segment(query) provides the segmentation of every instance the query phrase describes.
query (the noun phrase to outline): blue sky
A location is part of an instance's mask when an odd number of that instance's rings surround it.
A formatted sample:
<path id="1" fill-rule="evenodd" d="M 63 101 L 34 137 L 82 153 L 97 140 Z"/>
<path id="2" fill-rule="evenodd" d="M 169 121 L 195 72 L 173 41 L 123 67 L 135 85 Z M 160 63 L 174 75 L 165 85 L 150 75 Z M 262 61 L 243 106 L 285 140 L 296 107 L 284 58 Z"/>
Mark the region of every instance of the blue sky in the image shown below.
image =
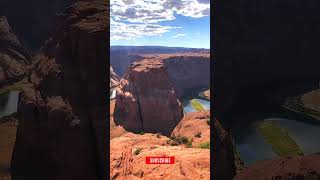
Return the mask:
<path id="1" fill-rule="evenodd" d="M 131 45 L 136 46 L 153 45 L 160 46 L 181 47 L 210 48 L 210 0 L 111 0 L 111 11 L 110 15 L 111 19 L 111 30 L 110 45 Z"/>

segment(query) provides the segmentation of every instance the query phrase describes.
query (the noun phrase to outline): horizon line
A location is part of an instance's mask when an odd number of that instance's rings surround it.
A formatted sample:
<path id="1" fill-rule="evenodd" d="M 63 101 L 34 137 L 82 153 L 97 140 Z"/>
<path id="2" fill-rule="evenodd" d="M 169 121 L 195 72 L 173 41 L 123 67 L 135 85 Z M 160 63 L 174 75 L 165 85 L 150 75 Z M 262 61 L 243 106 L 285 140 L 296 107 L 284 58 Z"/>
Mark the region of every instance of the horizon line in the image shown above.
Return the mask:
<path id="1" fill-rule="evenodd" d="M 119 46 L 123 47 L 127 46 L 132 47 L 161 47 L 176 48 L 183 48 L 198 49 L 208 49 L 209 51 L 210 47 L 209 48 L 201 47 L 183 47 L 171 46 L 155 45 L 110 45 L 110 47 L 115 46 Z"/>

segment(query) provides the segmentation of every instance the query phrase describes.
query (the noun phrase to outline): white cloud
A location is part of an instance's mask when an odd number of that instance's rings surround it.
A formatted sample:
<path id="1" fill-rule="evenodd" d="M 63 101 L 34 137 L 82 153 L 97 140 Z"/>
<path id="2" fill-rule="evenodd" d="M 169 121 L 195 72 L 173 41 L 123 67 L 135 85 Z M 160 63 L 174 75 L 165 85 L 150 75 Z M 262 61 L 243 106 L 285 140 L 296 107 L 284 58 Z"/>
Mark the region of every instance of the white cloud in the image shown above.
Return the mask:
<path id="1" fill-rule="evenodd" d="M 130 22 L 149 23 L 154 23 L 162 21 L 173 20 L 175 19 L 174 13 L 189 17 L 198 18 L 210 15 L 210 0 L 111 0 L 111 17 L 117 20 L 121 20 Z"/>
<path id="2" fill-rule="evenodd" d="M 183 36 L 187 36 L 187 34 L 181 33 L 179 34 L 177 34 L 171 37 L 175 38 L 182 37 Z"/>
<path id="3" fill-rule="evenodd" d="M 124 39 L 127 40 L 131 40 L 144 36 L 159 36 L 163 34 L 164 33 L 168 32 L 172 29 L 180 28 L 180 27 L 160 26 L 162 25 L 154 24 L 130 24 L 119 22 L 113 21 L 111 18 L 111 30 L 110 37 L 111 35 L 111 40 L 120 40 Z"/>
<path id="4" fill-rule="evenodd" d="M 156 24 L 162 21 L 167 21 L 174 20 L 176 14 L 189 17 L 195 18 L 199 18 L 210 15 L 210 0 L 111 0 L 110 3 L 111 29 L 111 40 L 130 39 L 134 39 L 138 37 L 145 36 L 149 36 L 160 35 L 167 32 L 177 27 L 164 26 Z"/>

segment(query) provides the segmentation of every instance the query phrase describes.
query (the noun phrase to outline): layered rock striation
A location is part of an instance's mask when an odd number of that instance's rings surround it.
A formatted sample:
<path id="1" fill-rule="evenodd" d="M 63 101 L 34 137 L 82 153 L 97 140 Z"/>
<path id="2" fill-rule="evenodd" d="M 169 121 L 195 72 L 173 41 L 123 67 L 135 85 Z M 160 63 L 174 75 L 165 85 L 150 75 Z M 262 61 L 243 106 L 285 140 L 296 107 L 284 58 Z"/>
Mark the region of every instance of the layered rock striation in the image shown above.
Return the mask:
<path id="1" fill-rule="evenodd" d="M 68 8 L 63 14 L 58 17 L 59 22 L 52 36 L 45 44 L 38 55 L 34 58 L 33 67 L 28 83 L 24 87 L 20 95 L 18 111 L 19 126 L 17 132 L 11 167 L 13 179 L 80 179 L 106 179 L 106 144 L 107 94 L 108 89 L 106 85 L 108 74 L 107 54 L 108 46 L 106 42 L 108 30 L 109 19 L 107 10 L 109 5 L 106 1 L 100 0 L 79 2 Z"/>
<path id="2" fill-rule="evenodd" d="M 175 126 L 179 123 L 183 115 L 182 105 L 178 98 L 169 75 L 162 59 L 146 59 L 141 61 L 133 63 L 129 68 L 123 78 L 121 79 L 119 87 L 117 89 L 116 103 L 114 115 L 115 123 L 123 126 L 126 130 L 138 133 L 143 132 L 161 133 L 169 136 Z"/>

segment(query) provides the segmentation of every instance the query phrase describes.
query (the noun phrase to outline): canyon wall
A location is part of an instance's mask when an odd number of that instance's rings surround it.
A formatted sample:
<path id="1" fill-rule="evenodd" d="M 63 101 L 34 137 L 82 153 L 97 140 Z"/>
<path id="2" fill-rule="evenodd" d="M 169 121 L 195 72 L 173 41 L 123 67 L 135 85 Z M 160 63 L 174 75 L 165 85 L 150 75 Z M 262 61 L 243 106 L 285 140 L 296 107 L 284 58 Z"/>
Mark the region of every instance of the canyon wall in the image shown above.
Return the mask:
<path id="1" fill-rule="evenodd" d="M 144 132 L 161 133 L 165 135 L 169 135 L 182 118 L 183 114 L 182 104 L 180 102 L 175 91 L 169 75 L 164 65 L 163 60 L 151 58 L 136 62 L 130 65 L 126 73 L 120 81 L 120 85 L 117 89 L 116 103 L 115 107 L 114 118 L 116 124 L 121 125 L 127 130 L 137 133 Z"/>
<path id="2" fill-rule="evenodd" d="M 183 96 L 186 92 L 188 90 L 196 88 L 210 88 L 210 57 L 209 53 L 198 56 L 194 55 L 183 55 L 179 56 L 179 55 L 166 58 L 164 62 L 176 90 L 179 96 Z"/>
<path id="3" fill-rule="evenodd" d="M 47 40 L 40 53 L 34 58 L 29 82 L 25 84 L 20 95 L 18 111 L 19 125 L 17 132 L 11 167 L 13 179 L 59 179 L 63 180 L 78 179 L 106 179 L 106 161 L 107 143 L 106 139 L 107 109 L 107 100 L 108 64 L 108 35 L 109 15 L 107 11 L 109 4 L 102 0 L 94 0 L 96 1 L 79 2 L 65 10 L 64 14 L 58 17 L 59 22 L 51 38 Z"/>

